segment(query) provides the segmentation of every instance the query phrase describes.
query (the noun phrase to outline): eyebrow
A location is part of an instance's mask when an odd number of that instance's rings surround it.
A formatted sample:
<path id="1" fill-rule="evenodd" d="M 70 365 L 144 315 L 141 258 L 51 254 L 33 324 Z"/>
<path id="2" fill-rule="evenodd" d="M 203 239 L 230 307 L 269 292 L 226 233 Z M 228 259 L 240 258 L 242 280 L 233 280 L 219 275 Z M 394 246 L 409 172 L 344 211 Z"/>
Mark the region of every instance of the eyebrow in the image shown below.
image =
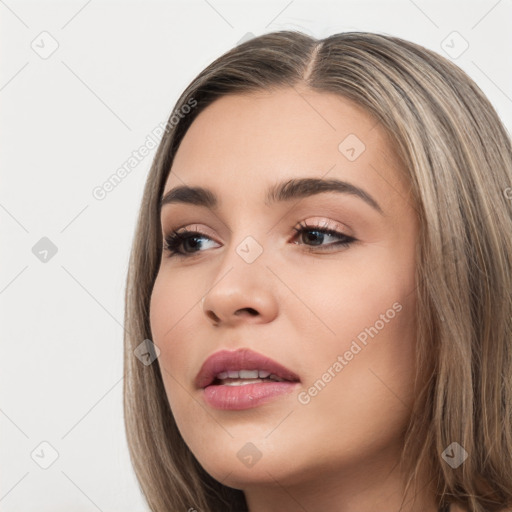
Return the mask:
<path id="1" fill-rule="evenodd" d="M 383 210 L 374 198 L 366 191 L 348 182 L 336 179 L 300 178 L 295 178 L 271 186 L 267 191 L 265 199 L 265 204 L 270 207 L 273 203 L 289 201 L 295 199 L 308 197 L 322 193 L 331 192 L 354 195 L 362 200 L 382 215 L 384 215 Z M 179 186 L 172 189 L 161 198 L 160 209 L 165 205 L 176 203 L 184 203 L 208 208 L 216 211 L 220 204 L 218 197 L 212 190 L 198 186 Z"/>

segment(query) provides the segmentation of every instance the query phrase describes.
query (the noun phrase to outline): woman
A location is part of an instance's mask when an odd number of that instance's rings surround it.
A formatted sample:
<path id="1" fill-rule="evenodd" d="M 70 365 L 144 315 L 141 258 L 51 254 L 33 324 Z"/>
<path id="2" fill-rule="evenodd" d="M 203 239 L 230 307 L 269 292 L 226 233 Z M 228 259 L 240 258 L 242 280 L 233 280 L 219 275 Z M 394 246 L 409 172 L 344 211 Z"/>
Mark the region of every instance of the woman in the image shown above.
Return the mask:
<path id="1" fill-rule="evenodd" d="M 420 46 L 391 36 L 368 33 L 340 33 L 319 41 L 298 32 L 283 31 L 256 37 L 227 52 L 198 75 L 180 96 L 161 142 L 146 183 L 132 252 L 126 292 L 125 387 L 126 431 L 135 471 L 152 511 L 321 511 L 366 512 L 502 511 L 512 506 L 512 207 L 512 151 L 509 137 L 493 107 L 472 80 L 451 62 Z"/>

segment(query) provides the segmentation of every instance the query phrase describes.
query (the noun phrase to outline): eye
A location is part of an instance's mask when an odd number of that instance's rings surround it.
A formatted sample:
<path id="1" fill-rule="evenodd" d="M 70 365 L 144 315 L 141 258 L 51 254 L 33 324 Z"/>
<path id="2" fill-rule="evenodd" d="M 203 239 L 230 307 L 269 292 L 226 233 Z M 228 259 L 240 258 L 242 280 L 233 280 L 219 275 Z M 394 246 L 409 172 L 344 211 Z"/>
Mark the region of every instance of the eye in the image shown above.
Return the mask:
<path id="1" fill-rule="evenodd" d="M 304 222 L 299 224 L 299 227 L 292 228 L 297 232 L 296 238 L 301 238 L 313 243 L 313 246 L 307 246 L 314 250 L 315 247 L 322 247 L 328 250 L 333 250 L 338 247 L 347 247 L 351 244 L 356 241 L 356 239 L 341 232 L 334 229 L 327 228 L 325 222 L 322 226 L 318 225 L 309 225 Z M 325 241 L 326 237 L 337 239 L 339 241 L 327 244 L 321 244 Z M 308 235 L 305 239 L 304 235 Z"/>
<path id="2" fill-rule="evenodd" d="M 178 230 L 172 232 L 165 237 L 165 249 L 167 252 L 169 257 L 175 256 L 182 257 L 187 257 L 196 253 L 195 249 L 202 247 L 201 239 L 211 240 L 209 236 L 196 230 L 185 230 L 178 231 Z"/>
<path id="3" fill-rule="evenodd" d="M 303 243 L 293 242 L 294 244 L 305 245 L 313 252 L 317 247 L 324 251 L 334 250 L 339 247 L 347 247 L 357 240 L 334 229 L 327 228 L 325 222 L 322 226 L 318 225 L 308 225 L 305 223 L 300 223 L 298 227 L 293 228 L 296 233 L 295 238 L 302 239 Z M 177 256 L 183 258 L 189 257 L 201 251 L 205 240 L 215 244 L 209 236 L 199 231 L 186 229 L 173 231 L 165 237 L 165 249 L 169 257 Z M 322 243 L 328 238 L 338 240 L 327 244 Z"/>

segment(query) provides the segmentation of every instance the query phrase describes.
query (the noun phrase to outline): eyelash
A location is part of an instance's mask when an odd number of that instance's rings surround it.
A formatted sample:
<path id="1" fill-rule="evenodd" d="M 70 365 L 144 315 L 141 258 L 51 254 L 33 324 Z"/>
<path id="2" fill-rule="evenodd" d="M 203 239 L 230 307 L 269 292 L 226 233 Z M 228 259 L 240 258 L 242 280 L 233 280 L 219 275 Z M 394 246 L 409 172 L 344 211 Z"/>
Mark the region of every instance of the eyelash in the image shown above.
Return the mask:
<path id="1" fill-rule="evenodd" d="M 190 253 L 185 253 L 179 250 L 182 243 L 188 239 L 201 238 L 211 238 L 203 233 L 193 230 L 185 230 L 183 231 L 173 231 L 165 237 L 165 247 L 168 257 L 174 257 L 187 258 L 201 251 Z M 293 228 L 297 233 L 296 238 L 304 233 L 312 231 L 327 235 L 333 236 L 342 240 L 338 242 L 329 244 L 326 247 L 340 246 L 347 247 L 357 240 L 336 230 L 324 228 L 318 225 L 308 225 L 304 222 Z M 311 246 L 310 251 L 314 251 L 315 246 Z M 329 251 L 335 249 L 326 249 Z"/>

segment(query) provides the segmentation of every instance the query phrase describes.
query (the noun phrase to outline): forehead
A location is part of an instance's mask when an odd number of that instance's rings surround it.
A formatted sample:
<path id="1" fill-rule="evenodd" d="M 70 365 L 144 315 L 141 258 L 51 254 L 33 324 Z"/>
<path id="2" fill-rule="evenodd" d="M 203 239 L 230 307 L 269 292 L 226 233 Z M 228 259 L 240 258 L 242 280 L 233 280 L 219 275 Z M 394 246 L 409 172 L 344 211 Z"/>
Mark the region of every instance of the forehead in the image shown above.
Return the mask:
<path id="1" fill-rule="evenodd" d="M 261 194 L 261 201 L 268 186 L 284 179 L 300 177 L 335 178 L 349 181 L 376 194 L 385 181 L 390 187 L 404 189 L 399 172 L 400 163 L 389 138 L 376 119 L 359 106 L 341 96 L 297 87 L 271 90 L 241 95 L 227 95 L 217 100 L 200 113 L 186 133 L 175 156 L 163 193 L 177 185 L 201 185 L 213 189 L 222 195 L 232 192 L 249 196 Z"/>

